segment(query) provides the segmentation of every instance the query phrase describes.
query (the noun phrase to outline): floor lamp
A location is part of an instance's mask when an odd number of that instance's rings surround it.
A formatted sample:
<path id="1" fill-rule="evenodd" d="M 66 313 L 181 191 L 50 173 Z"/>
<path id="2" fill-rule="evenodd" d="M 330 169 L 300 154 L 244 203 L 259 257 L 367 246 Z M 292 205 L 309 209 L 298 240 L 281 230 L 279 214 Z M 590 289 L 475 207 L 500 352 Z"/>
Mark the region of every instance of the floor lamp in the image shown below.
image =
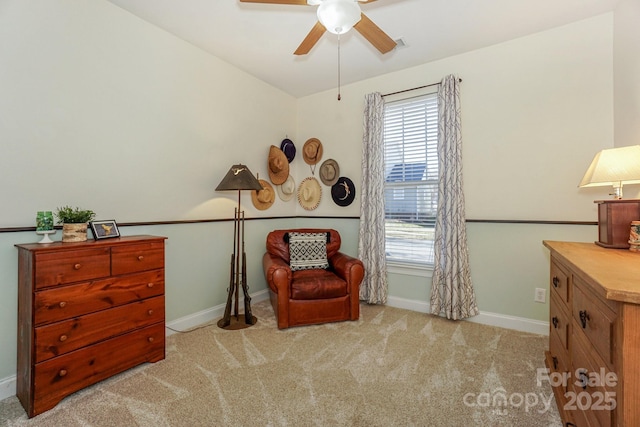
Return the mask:
<path id="1" fill-rule="evenodd" d="M 244 245 L 244 213 L 241 209 L 241 190 L 263 190 L 262 186 L 245 165 L 239 164 L 232 166 L 218 186 L 215 191 L 223 191 L 238 190 L 238 205 L 235 209 L 234 222 L 234 243 L 230 266 L 230 282 L 227 301 L 223 318 L 218 321 L 217 325 L 221 328 L 231 330 L 246 328 L 256 323 L 257 319 L 251 314 L 250 299 L 246 278 L 246 257 Z M 241 318 L 238 312 L 239 307 L 239 290 L 241 286 L 244 294 L 244 314 Z M 232 317 L 231 309 L 234 296 L 235 302 Z"/>

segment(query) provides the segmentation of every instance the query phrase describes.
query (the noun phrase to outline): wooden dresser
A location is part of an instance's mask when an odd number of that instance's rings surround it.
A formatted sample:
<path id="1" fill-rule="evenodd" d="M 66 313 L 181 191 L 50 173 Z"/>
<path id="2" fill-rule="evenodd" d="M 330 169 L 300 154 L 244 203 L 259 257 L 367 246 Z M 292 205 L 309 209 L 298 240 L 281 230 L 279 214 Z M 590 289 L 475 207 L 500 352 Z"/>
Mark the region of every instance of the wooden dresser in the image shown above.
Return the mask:
<path id="1" fill-rule="evenodd" d="M 565 426 L 589 427 L 598 426 L 640 426 L 640 254 L 624 249 L 608 249 L 594 244 L 551 241 L 543 241 L 544 245 L 551 250 L 550 283 L 550 325 L 549 350 L 546 354 L 546 363 L 551 372 L 550 377 L 557 405 Z"/>
<path id="2" fill-rule="evenodd" d="M 133 236 L 76 243 L 18 244 L 18 295 L 17 396 L 30 418 L 50 409 L 69 394 L 142 363 L 162 360 L 165 356 L 164 257 L 165 237 L 149 236 Z"/>

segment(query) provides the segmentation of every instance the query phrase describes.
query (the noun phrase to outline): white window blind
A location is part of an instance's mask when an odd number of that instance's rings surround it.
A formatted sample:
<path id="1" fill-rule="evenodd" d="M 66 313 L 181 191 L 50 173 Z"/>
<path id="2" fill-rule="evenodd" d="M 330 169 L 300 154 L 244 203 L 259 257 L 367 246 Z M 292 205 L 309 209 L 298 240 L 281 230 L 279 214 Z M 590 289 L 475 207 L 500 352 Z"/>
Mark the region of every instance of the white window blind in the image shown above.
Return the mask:
<path id="1" fill-rule="evenodd" d="M 392 102 L 385 104 L 384 119 L 385 188 L 385 240 L 387 261 L 392 264 L 415 264 L 423 266 L 433 265 L 434 260 L 433 251 L 434 227 L 437 208 L 438 180 L 437 140 L 438 134 L 438 117 L 437 96 L 435 93 L 413 98 Z"/>

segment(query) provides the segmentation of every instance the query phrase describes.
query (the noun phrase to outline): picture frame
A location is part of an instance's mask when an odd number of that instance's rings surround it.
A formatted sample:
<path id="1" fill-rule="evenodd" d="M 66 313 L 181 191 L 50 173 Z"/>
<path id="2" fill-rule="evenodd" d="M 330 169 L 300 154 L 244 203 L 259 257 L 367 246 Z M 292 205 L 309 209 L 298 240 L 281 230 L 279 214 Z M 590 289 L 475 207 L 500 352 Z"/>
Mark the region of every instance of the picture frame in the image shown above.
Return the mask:
<path id="1" fill-rule="evenodd" d="M 91 221 L 90 226 L 95 240 L 99 240 L 103 239 L 120 237 L 120 233 L 115 220 L 100 220 L 98 221 Z"/>

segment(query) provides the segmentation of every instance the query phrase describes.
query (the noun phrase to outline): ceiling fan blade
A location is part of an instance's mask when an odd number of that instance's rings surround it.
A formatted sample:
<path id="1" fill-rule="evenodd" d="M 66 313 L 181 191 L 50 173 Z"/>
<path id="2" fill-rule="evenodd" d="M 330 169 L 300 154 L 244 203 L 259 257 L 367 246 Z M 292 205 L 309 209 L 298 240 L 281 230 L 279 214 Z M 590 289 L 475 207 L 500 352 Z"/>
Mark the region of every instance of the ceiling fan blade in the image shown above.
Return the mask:
<path id="1" fill-rule="evenodd" d="M 325 33 L 326 29 L 320 22 L 316 22 L 315 26 L 311 30 L 293 54 L 298 55 L 304 55 L 308 53 L 313 47 L 324 33 Z"/>
<path id="2" fill-rule="evenodd" d="M 361 20 L 353 27 L 375 47 L 383 54 L 384 54 L 390 51 L 396 46 L 396 42 L 391 38 L 363 13 L 361 16 Z"/>
<path id="3" fill-rule="evenodd" d="M 307 5 L 307 1 L 305 0 L 240 0 L 240 2 L 255 3 L 279 4 L 296 5 Z"/>

